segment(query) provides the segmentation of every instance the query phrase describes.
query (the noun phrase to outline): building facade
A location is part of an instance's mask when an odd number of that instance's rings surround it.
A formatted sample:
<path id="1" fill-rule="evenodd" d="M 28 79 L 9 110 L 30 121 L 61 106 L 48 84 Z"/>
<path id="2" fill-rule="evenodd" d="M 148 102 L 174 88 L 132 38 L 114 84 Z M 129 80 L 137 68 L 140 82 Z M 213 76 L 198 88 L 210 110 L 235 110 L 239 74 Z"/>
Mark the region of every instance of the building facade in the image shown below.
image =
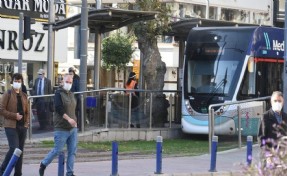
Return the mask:
<path id="1" fill-rule="evenodd" d="M 12 74 L 18 71 L 19 55 L 18 57 L 19 49 L 19 33 L 20 35 L 19 26 L 19 14 L 21 11 L 24 15 L 36 20 L 35 24 L 31 24 L 31 29 L 35 30 L 35 35 L 32 35 L 30 39 L 23 40 L 22 57 L 22 73 L 24 78 L 24 82 L 27 87 L 31 87 L 34 81 L 37 77 L 37 71 L 41 68 L 47 69 L 48 38 L 48 31 L 44 30 L 42 24 L 48 22 L 49 1 L 43 0 L 34 0 L 11 1 L 0 1 L 0 54 L 1 52 L 0 61 L 0 93 L 6 90 L 10 83 L 9 79 Z M 55 66 L 55 71 L 57 71 L 57 62 L 67 62 L 67 30 L 61 30 L 56 33 L 55 38 L 55 48 L 54 59 L 56 63 Z M 66 7 L 63 3 L 56 5 L 56 20 L 60 20 L 66 18 Z M 55 74 L 54 80 L 57 84 L 57 74 Z"/>

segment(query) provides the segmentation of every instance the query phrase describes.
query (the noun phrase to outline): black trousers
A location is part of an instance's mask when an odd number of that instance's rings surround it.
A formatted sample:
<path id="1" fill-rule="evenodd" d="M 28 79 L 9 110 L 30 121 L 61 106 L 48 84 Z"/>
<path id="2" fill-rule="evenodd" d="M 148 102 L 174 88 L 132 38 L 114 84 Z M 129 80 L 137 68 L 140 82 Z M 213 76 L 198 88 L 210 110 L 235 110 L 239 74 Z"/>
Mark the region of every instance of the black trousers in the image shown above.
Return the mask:
<path id="1" fill-rule="evenodd" d="M 38 98 L 36 103 L 37 115 L 40 128 L 44 130 L 47 126 L 51 125 L 52 119 L 49 107 L 49 102 L 45 102 L 45 99 L 43 98 Z"/>
<path id="2" fill-rule="evenodd" d="M 22 176 L 22 164 L 23 158 L 24 146 L 27 135 L 27 128 L 23 127 L 18 127 L 16 128 L 5 128 L 5 131 L 9 146 L 9 149 L 1 166 L 0 171 L 1 171 L 0 175 L 2 175 L 4 172 L 10 160 L 13 155 L 15 149 L 18 148 L 22 151 L 22 153 L 15 166 L 14 171 L 15 169 L 14 176 Z"/>

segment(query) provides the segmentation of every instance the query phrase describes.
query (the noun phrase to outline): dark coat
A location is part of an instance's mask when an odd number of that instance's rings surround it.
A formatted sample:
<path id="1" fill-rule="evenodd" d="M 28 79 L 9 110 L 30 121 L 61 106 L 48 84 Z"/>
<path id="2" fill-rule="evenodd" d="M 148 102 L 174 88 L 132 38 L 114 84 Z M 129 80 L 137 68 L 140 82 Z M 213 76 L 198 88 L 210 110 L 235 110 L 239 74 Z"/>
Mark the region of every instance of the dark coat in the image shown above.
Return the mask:
<path id="1" fill-rule="evenodd" d="M 51 81 L 52 80 L 47 79 L 49 78 L 44 78 L 44 95 L 52 94 Z M 33 88 L 33 95 L 37 95 L 37 91 L 40 78 L 37 78 L 35 81 Z M 45 97 L 45 102 L 49 102 L 50 100 L 51 99 L 47 97 L 46 99 Z"/>
<path id="2" fill-rule="evenodd" d="M 286 113 L 282 111 L 282 124 L 279 124 L 272 109 L 266 111 L 263 116 L 264 122 L 264 134 L 263 131 L 262 126 L 263 126 L 261 122 L 260 126 L 258 136 L 259 137 L 261 142 L 261 146 L 263 146 L 265 145 L 263 141 L 265 141 L 268 139 L 272 139 L 275 141 L 279 140 L 278 139 L 278 132 L 279 132 L 283 135 L 285 135 L 287 131 L 286 125 L 287 123 L 287 115 Z M 266 143 L 269 147 L 274 146 L 270 143 Z M 283 128 L 281 129 L 277 128 L 280 126 Z"/>

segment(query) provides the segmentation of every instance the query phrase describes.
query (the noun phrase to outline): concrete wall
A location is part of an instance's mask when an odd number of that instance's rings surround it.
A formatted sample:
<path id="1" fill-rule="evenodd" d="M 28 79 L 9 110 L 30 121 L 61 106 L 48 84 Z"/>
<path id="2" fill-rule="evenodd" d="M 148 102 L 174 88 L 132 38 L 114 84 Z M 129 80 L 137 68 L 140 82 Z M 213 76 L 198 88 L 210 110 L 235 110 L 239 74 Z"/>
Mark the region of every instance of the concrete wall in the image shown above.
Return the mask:
<path id="1" fill-rule="evenodd" d="M 180 138 L 182 134 L 182 130 L 179 128 L 163 128 L 161 129 L 103 129 L 91 131 L 79 134 L 79 141 L 88 142 L 93 142 L 114 141 L 121 141 L 142 140 L 147 141 L 156 140 L 157 135 L 158 136 L 162 136 L 164 138 L 162 139 L 167 139 Z"/>

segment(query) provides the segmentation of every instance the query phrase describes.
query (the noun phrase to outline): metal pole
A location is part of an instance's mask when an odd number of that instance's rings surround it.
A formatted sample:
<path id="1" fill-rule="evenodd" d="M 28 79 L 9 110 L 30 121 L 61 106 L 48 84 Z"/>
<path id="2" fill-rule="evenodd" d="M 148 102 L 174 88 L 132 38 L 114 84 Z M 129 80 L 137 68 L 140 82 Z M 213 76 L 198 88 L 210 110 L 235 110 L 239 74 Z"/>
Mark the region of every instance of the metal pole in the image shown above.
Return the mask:
<path id="1" fill-rule="evenodd" d="M 211 159 L 209 172 L 216 172 L 216 164 L 217 152 L 218 140 L 218 136 L 213 136 L 212 141 L 212 146 Z"/>
<path id="2" fill-rule="evenodd" d="M 24 15 L 21 11 L 19 14 L 19 31 L 18 46 L 19 46 L 18 53 L 18 73 L 22 74 L 22 59 L 23 43 L 23 23 Z"/>
<path id="3" fill-rule="evenodd" d="M 30 100 L 29 98 L 29 102 L 30 114 L 30 119 L 29 123 L 28 136 L 29 141 L 31 142 L 32 134 L 32 130 L 33 122 L 32 124 L 33 120 L 33 111 L 32 110 L 33 98 L 31 98 Z"/>
<path id="4" fill-rule="evenodd" d="M 115 141 L 113 141 L 112 144 L 112 172 L 110 176 L 116 176 L 120 175 L 118 173 L 118 143 Z"/>
<path id="5" fill-rule="evenodd" d="M 156 145 L 156 169 L 155 174 L 162 174 L 162 146 L 163 140 L 162 136 L 157 136 Z"/>
<path id="6" fill-rule="evenodd" d="M 287 48 L 285 45 L 284 50 L 284 65 L 285 71 L 283 84 L 283 88 L 286 88 L 287 86 Z M 286 46 L 287 38 L 287 17 L 286 19 L 287 15 L 287 0 L 285 0 L 285 15 L 284 19 L 285 17 L 284 22 L 284 42 Z M 283 89 L 284 101 L 285 99 L 286 101 L 287 97 L 286 89 Z M 287 103 L 284 103 L 284 108 L 282 109 L 286 109 L 287 107 Z"/>
<path id="7" fill-rule="evenodd" d="M 82 0 L 81 15 L 81 33 L 80 31 L 81 37 L 81 42 L 80 63 L 80 91 L 86 91 L 87 85 L 87 54 L 88 30 L 88 7 L 87 0 Z"/>
<path id="8" fill-rule="evenodd" d="M 102 1 L 100 0 L 96 0 L 96 7 L 97 9 L 101 9 Z"/>
<path id="9" fill-rule="evenodd" d="M 171 94 L 170 93 L 169 100 L 170 105 L 169 110 L 169 128 L 171 128 L 172 117 L 172 113 L 173 101 L 172 102 L 173 98 L 173 95 Z"/>
<path id="10" fill-rule="evenodd" d="M 101 34 L 98 28 L 97 28 L 95 32 L 95 47 L 94 64 L 94 88 L 95 90 L 99 89 L 100 85 L 100 73 L 101 57 Z M 101 9 L 102 3 L 102 1 L 100 0 L 96 0 L 96 7 L 97 9 Z"/>
<path id="11" fill-rule="evenodd" d="M 206 0 L 206 19 L 209 19 L 209 0 Z"/>
<path id="12" fill-rule="evenodd" d="M 109 92 L 107 92 L 106 95 L 106 105 L 105 118 L 105 128 L 108 128 L 108 119 L 109 105 Z"/>
<path id="13" fill-rule="evenodd" d="M 242 145 L 240 144 L 242 144 L 241 139 L 241 110 L 240 105 L 237 106 L 238 118 L 238 146 L 240 150 L 241 148 Z"/>
<path id="14" fill-rule="evenodd" d="M 9 161 L 9 162 L 3 174 L 3 176 L 10 176 L 11 173 L 13 169 L 16 164 L 16 163 L 20 157 L 22 153 L 23 152 L 19 149 L 17 147 L 14 151 L 14 152 L 10 160 Z"/>
<path id="15" fill-rule="evenodd" d="M 132 92 L 129 92 L 129 99 L 128 103 L 129 101 L 128 115 L 128 127 L 130 130 L 131 124 L 131 106 L 132 96 Z"/>
<path id="16" fill-rule="evenodd" d="M 247 165 L 250 166 L 252 162 L 252 150 L 253 140 L 253 136 L 247 136 L 247 155 L 246 162 L 247 160 Z"/>
<path id="17" fill-rule="evenodd" d="M 50 0 L 49 7 L 49 18 L 48 23 L 49 21 L 48 32 L 48 49 L 47 68 L 47 78 L 51 80 L 51 84 L 53 87 L 54 83 L 54 76 L 53 78 L 54 72 L 54 49 L 55 37 L 55 33 L 53 29 L 53 24 L 55 21 L 55 13 L 54 0 Z"/>
<path id="18" fill-rule="evenodd" d="M 80 95 L 81 101 L 81 125 L 80 123 L 81 127 L 81 132 L 84 133 L 85 129 L 84 130 L 85 126 L 84 123 L 85 125 L 85 118 L 84 113 L 85 115 L 84 110 L 84 95 L 82 94 Z"/>
<path id="19" fill-rule="evenodd" d="M 214 116 L 214 109 L 212 108 L 209 112 L 209 123 L 208 121 L 209 127 L 209 152 L 211 155 L 212 140 L 213 135 L 214 137 L 214 126 L 213 122 Z"/>
<path id="20" fill-rule="evenodd" d="M 99 89 L 100 82 L 99 78 L 100 80 L 100 73 L 101 57 L 101 35 L 98 28 L 97 30 L 96 28 L 95 35 L 95 52 L 94 50 L 95 55 L 93 56 L 95 56 L 94 63 L 94 89 L 97 90 Z"/>
<path id="21" fill-rule="evenodd" d="M 149 113 L 150 117 L 150 127 L 149 127 L 151 130 L 152 126 L 152 112 L 153 98 L 153 93 L 150 93 L 150 115 Z"/>

